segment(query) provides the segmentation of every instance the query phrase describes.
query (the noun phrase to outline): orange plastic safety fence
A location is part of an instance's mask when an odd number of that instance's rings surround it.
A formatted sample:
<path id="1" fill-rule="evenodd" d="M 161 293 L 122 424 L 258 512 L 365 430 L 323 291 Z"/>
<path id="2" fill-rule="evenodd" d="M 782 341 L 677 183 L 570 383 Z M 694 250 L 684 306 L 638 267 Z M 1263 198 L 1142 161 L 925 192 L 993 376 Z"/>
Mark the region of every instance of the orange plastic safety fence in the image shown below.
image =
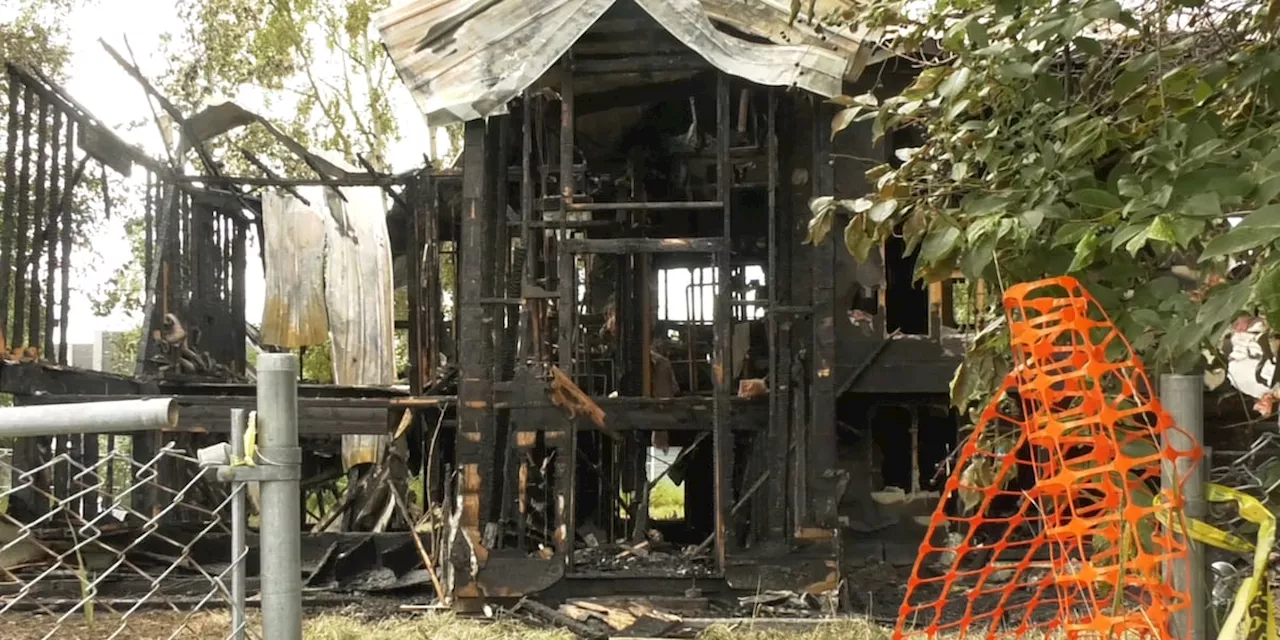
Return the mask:
<path id="1" fill-rule="evenodd" d="M 1020 637 L 1031 631 L 1062 630 L 1068 638 L 1125 636 L 1167 638 L 1172 614 L 1189 609 L 1189 594 L 1175 588 L 1168 575 L 1169 561 L 1187 557 L 1181 507 L 1182 476 L 1161 487 L 1162 466 L 1176 473 L 1179 459 L 1197 460 L 1200 449 L 1176 450 L 1167 445 L 1169 433 L 1180 432 L 1162 408 L 1137 357 L 1103 311 L 1074 278 L 1065 277 L 1014 286 L 1004 298 L 1015 367 L 965 443 L 921 549 L 900 613 L 895 638 L 933 637 L 942 632 L 981 637 Z"/>

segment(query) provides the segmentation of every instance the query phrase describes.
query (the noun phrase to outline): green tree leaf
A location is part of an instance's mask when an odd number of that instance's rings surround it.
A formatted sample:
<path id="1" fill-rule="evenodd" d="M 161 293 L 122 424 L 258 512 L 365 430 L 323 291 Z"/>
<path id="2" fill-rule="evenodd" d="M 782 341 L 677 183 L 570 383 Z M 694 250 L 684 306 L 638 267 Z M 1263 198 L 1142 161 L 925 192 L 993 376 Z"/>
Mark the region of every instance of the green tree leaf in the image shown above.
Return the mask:
<path id="1" fill-rule="evenodd" d="M 1218 194 L 1214 192 L 1205 192 L 1194 195 L 1185 202 L 1182 208 L 1182 212 L 1186 215 L 1213 218 L 1220 216 L 1222 211 L 1222 207 Z"/>
<path id="2" fill-rule="evenodd" d="M 961 235 L 960 230 L 951 226 L 943 226 L 929 231 L 922 244 L 918 258 L 922 263 L 931 264 L 937 262 L 951 254 L 956 248 Z"/>
<path id="3" fill-rule="evenodd" d="M 1069 195 L 1070 199 L 1080 205 L 1086 207 L 1100 209 L 1117 209 L 1124 205 L 1122 201 L 1115 195 L 1105 190 L 1093 188 L 1087 188 L 1074 191 Z"/>
<path id="4" fill-rule="evenodd" d="M 860 263 L 866 262 L 870 255 L 871 251 L 874 247 L 877 239 L 864 228 L 864 221 L 859 217 L 855 216 L 846 226 L 844 233 L 845 246 L 852 256 Z"/>
<path id="5" fill-rule="evenodd" d="M 1196 321 L 1202 329 L 1201 335 L 1209 334 L 1218 326 L 1233 319 L 1245 310 L 1245 306 L 1248 302 L 1252 294 L 1251 283 L 1247 280 L 1231 285 L 1217 287 L 1209 292 L 1203 305 L 1197 315 Z"/>
<path id="6" fill-rule="evenodd" d="M 939 95 L 946 98 L 951 98 L 963 91 L 972 75 L 972 71 L 967 67 L 961 67 L 952 71 L 941 84 L 938 89 Z"/>
<path id="7" fill-rule="evenodd" d="M 1147 232 L 1147 239 L 1156 240 L 1173 244 L 1177 244 L 1178 240 L 1176 232 L 1169 216 L 1163 215 L 1158 215 L 1152 222 Z"/>
<path id="8" fill-rule="evenodd" d="M 1074 273 L 1082 270 L 1092 264 L 1096 256 L 1098 245 L 1098 241 L 1097 234 L 1095 229 L 1090 229 L 1079 241 L 1076 245 L 1073 260 L 1068 268 L 1068 272 Z"/>
<path id="9" fill-rule="evenodd" d="M 1268 244 L 1280 237 L 1280 205 L 1269 205 L 1249 213 L 1237 226 L 1207 243 L 1201 255 L 1201 261 L 1245 251 Z"/>
<path id="10" fill-rule="evenodd" d="M 836 212 L 836 207 L 833 196 L 820 196 L 810 201 L 810 208 L 813 214 L 808 224 L 808 232 L 803 244 L 819 245 L 826 241 L 832 227 Z"/>
<path id="11" fill-rule="evenodd" d="M 1280 327 L 1280 269 L 1273 265 L 1258 277 L 1256 286 L 1254 290 L 1254 300 L 1265 316 L 1269 327 Z"/>
<path id="12" fill-rule="evenodd" d="M 898 203 L 896 199 L 892 198 L 875 203 L 866 213 L 871 221 L 878 224 L 888 220 L 896 210 Z"/>
<path id="13" fill-rule="evenodd" d="M 834 139 L 836 135 L 848 127 L 862 113 L 862 106 L 853 106 L 838 111 L 833 118 L 831 125 L 831 138 Z"/>

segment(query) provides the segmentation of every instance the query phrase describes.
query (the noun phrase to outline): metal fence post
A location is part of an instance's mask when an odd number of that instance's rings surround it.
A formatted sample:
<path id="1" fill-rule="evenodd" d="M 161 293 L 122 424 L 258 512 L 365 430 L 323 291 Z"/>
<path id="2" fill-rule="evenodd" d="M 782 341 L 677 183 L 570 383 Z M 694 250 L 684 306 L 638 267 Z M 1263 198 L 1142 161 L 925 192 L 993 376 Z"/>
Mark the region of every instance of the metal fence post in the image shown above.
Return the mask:
<path id="1" fill-rule="evenodd" d="M 263 636 L 271 640 L 298 640 L 302 639 L 300 544 L 301 535 L 299 470 L 301 459 L 297 423 L 297 392 L 298 360 L 294 354 L 264 354 L 259 355 L 257 370 L 257 419 L 259 464 L 277 468 L 293 479 L 262 480 L 261 487 L 260 565 Z"/>
<path id="2" fill-rule="evenodd" d="M 242 482 L 234 482 L 231 487 L 233 492 L 231 506 L 231 543 L 233 564 L 231 578 L 232 638 L 236 640 L 245 640 L 246 569 L 245 565 L 247 520 L 245 496 L 246 485 Z M 231 409 L 230 442 L 233 460 L 244 456 L 244 431 L 247 425 L 245 409 Z"/>
<path id="3" fill-rule="evenodd" d="M 1189 451 L 1204 440 L 1204 415 L 1203 406 L 1204 380 L 1202 375 L 1183 375 L 1165 374 L 1160 377 L 1160 400 L 1176 424 L 1186 435 L 1172 430 L 1164 446 L 1177 451 Z M 1188 591 L 1191 600 L 1189 610 L 1177 614 L 1173 621 L 1172 637 L 1184 640 L 1206 640 L 1208 610 L 1204 547 L 1187 536 L 1188 554 L 1186 561 L 1174 561 L 1168 569 L 1175 589 Z M 1174 462 L 1165 462 L 1162 468 L 1162 489 L 1171 489 L 1176 478 L 1186 479 L 1182 490 L 1184 501 L 1184 513 L 1187 518 L 1204 519 L 1207 514 L 1202 471 L 1191 468 L 1193 464 L 1207 462 L 1182 456 Z"/>

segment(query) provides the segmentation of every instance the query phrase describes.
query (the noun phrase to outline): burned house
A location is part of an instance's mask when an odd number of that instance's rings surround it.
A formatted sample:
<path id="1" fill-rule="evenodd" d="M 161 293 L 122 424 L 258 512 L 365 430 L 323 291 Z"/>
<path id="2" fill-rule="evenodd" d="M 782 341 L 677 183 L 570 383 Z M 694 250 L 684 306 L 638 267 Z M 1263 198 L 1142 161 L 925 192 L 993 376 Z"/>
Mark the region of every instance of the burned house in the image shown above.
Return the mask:
<path id="1" fill-rule="evenodd" d="M 460 192 L 449 206 L 402 217 L 412 299 L 429 314 L 441 294 L 428 276 L 439 244 L 456 250 L 458 309 L 448 343 L 436 318 L 414 318 L 412 385 L 424 389 L 435 377 L 438 347 L 459 370 L 453 462 L 460 475 L 462 522 L 478 538 L 523 559 L 540 549 L 570 577 L 599 569 L 580 560 L 599 539 L 643 543 L 647 536 L 710 551 L 704 570 L 741 586 L 755 584 L 787 554 L 832 559 L 843 544 L 888 541 L 908 563 L 921 534 L 914 520 L 957 433 L 945 396 L 966 335 L 946 287 L 915 284 L 913 258 L 895 241 L 861 265 L 836 241 L 805 245 L 811 198 L 855 198 L 868 192 L 864 170 L 891 159 L 903 140 L 874 140 L 868 125 L 832 135 L 833 97 L 906 83 L 908 66 L 876 57 L 858 34 L 788 19 L 786 3 L 655 0 L 534 3 L 506 0 L 487 4 L 414 2 L 388 10 L 379 21 L 388 52 L 429 122 L 463 122 L 465 134 Z M 655 479 L 644 471 L 651 455 L 677 449 L 686 515 L 679 521 L 654 519 L 645 511 Z M 530 498 L 526 482 L 543 471 L 547 493 Z M 806 577 L 816 583 L 828 577 L 821 559 Z M 475 595 L 495 592 L 482 569 Z M 906 499 L 884 500 L 885 487 L 901 488 Z"/>
<path id="2" fill-rule="evenodd" d="M 430 545 L 460 606 L 537 593 L 703 588 L 833 591 L 845 566 L 871 561 L 911 564 L 958 428 L 946 394 L 968 330 L 950 286 L 915 283 L 913 256 L 895 239 L 860 264 L 835 239 L 805 244 L 814 197 L 855 198 L 869 191 L 865 169 L 892 160 L 911 132 L 876 137 L 859 123 L 832 136 L 833 97 L 896 88 L 910 81 L 910 66 L 876 53 L 867 35 L 792 18 L 781 0 L 494 0 L 483 2 L 417 0 L 389 9 L 377 20 L 388 53 L 428 121 L 465 127 L 461 166 L 392 175 L 340 166 L 304 149 L 234 104 L 182 115 L 122 60 L 182 132 L 203 174 L 190 176 L 123 143 L 47 79 L 11 67 L 4 228 L 0 272 L 18 264 L 13 288 L 0 291 L 12 313 L 0 386 L 20 404 L 80 402 L 122 397 L 173 396 L 184 409 L 175 431 L 134 436 L 130 451 L 141 461 L 171 440 L 191 449 L 226 438 L 228 408 L 254 406 L 245 339 L 267 349 L 302 348 L 332 339 L 337 385 L 302 384 L 299 413 L 306 452 L 303 487 L 321 503 L 343 477 L 347 493 L 303 519 L 319 546 L 367 544 L 324 537 L 334 529 L 384 532 L 410 527 L 394 515 L 408 477 L 423 478 L 416 510 L 436 533 Z M 135 377 L 114 376 L 66 366 L 67 281 L 52 268 L 55 248 L 66 264 L 69 226 L 43 216 L 92 160 L 118 173 L 146 172 L 147 309 Z M 253 176 L 228 176 L 202 143 L 238 126 L 265 126 L 317 175 L 312 179 Z M 88 465 L 99 459 L 97 437 L 70 443 L 32 439 L 15 447 L 14 468 L 31 469 L 68 447 Z M 246 261 L 262 259 L 267 273 L 267 311 L 261 325 L 244 313 Z M 375 284 L 360 290 L 350 273 L 336 285 L 333 254 L 307 253 L 336 226 L 349 251 L 343 264 Z M 683 513 L 651 511 L 652 493 L 665 476 L 683 491 Z M 409 358 L 403 386 L 389 369 L 394 331 L 403 331 Z M 38 479 L 51 495 L 69 491 L 75 480 L 55 474 Z M 407 315 L 394 318 L 389 294 L 393 285 L 407 289 Z M 157 469 L 161 487 L 190 481 L 177 467 Z M 63 164 L 46 159 L 47 139 L 65 140 Z M 135 496 L 134 511 L 155 510 L 163 495 Z M 327 328 L 311 323 L 310 303 L 327 307 Z M 317 553 L 322 570 L 349 554 Z M 818 15 L 846 8 L 834 0 L 816 3 Z M 251 234 L 265 250 L 254 257 L 245 241 Z M 325 264 L 322 280 L 304 265 Z"/>

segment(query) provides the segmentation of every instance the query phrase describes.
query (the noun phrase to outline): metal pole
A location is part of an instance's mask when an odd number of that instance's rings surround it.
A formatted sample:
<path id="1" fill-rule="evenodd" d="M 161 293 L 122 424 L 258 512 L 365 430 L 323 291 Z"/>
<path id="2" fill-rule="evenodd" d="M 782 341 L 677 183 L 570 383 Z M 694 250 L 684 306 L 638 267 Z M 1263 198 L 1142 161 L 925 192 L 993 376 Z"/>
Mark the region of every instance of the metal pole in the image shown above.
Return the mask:
<path id="1" fill-rule="evenodd" d="M 261 604 L 263 619 L 263 636 L 272 640 L 301 640 L 300 493 L 297 473 L 300 467 L 301 451 L 298 445 L 297 412 L 297 391 L 298 361 L 294 354 L 264 354 L 258 360 L 257 402 L 258 456 L 260 465 L 282 467 L 281 471 L 293 471 L 292 479 L 261 481 L 262 521 L 260 531 Z"/>
<path id="2" fill-rule="evenodd" d="M 233 564 L 231 579 L 232 639 L 244 640 L 245 634 L 246 569 L 245 565 L 247 520 L 246 519 L 245 496 L 246 485 L 242 482 L 232 483 L 231 520 L 231 545 Z M 230 409 L 231 417 L 231 434 L 230 441 L 233 459 L 240 459 L 244 454 L 244 430 L 247 426 L 246 411 L 240 408 Z"/>
<path id="3" fill-rule="evenodd" d="M 177 426 L 178 407 L 172 398 L 151 398 L 118 401 L 24 406 L 0 409 L 0 437 L 48 437 L 78 435 L 84 433 L 87 426 L 91 426 L 93 433 L 101 434 L 140 431 L 156 431 Z"/>
<path id="4" fill-rule="evenodd" d="M 1160 401 L 1183 433 L 1175 431 L 1169 433 L 1164 446 L 1178 452 L 1192 451 L 1203 439 L 1204 430 L 1203 391 L 1203 376 L 1165 374 L 1160 377 Z M 1170 565 L 1169 578 L 1176 590 L 1189 592 L 1190 608 L 1173 616 L 1171 633 L 1173 638 L 1185 640 L 1205 640 L 1207 611 L 1205 558 L 1203 546 L 1185 536 L 1188 552 L 1187 561 L 1173 561 Z M 1183 456 L 1172 462 L 1166 461 L 1162 467 L 1162 489 L 1168 491 L 1174 490 L 1178 480 L 1185 481 L 1181 489 L 1184 502 L 1183 512 L 1187 518 L 1202 519 L 1207 515 L 1207 504 L 1204 497 L 1203 473 L 1193 467 L 1202 460 Z"/>

